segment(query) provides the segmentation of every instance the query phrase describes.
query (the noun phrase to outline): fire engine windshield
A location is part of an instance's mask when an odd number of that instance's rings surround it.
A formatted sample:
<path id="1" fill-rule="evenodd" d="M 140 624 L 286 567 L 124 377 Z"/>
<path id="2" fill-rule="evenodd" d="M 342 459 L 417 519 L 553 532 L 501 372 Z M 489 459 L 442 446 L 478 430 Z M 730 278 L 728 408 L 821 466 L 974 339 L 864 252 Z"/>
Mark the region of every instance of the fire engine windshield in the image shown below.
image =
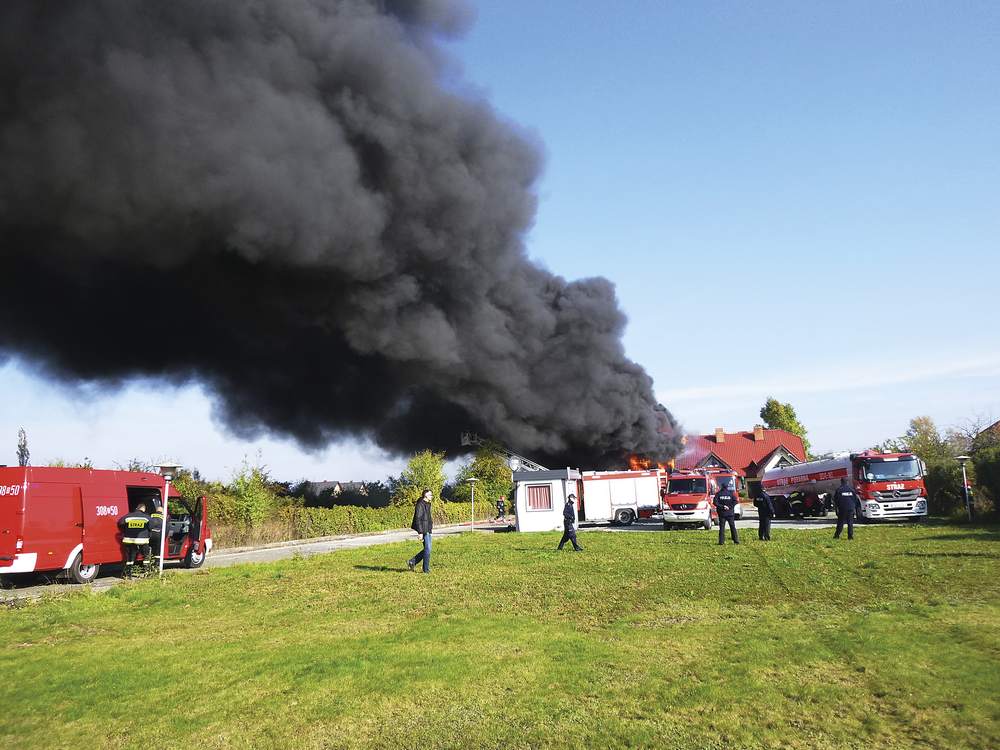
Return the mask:
<path id="1" fill-rule="evenodd" d="M 884 481 L 904 479 L 914 479 L 920 476 L 919 462 L 915 459 L 908 459 L 896 461 L 881 461 L 865 462 L 864 469 L 866 478 L 870 481 Z"/>
<path id="2" fill-rule="evenodd" d="M 680 479 L 671 479 L 669 483 L 669 494 L 702 494 L 707 491 L 706 480 L 703 478 L 684 478 Z"/>

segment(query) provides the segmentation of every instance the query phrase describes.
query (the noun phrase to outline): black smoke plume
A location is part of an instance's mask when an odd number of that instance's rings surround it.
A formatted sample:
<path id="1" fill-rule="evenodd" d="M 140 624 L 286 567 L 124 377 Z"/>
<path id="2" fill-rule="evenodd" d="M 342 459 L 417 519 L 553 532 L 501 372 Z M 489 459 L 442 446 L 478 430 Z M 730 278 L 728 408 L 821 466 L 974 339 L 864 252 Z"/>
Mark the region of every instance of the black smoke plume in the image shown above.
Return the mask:
<path id="1" fill-rule="evenodd" d="M 439 40 L 466 29 L 472 15 L 464 3 L 443 0 L 5 0 L 0 5 L 0 254 L 0 354 L 22 358 L 62 381 L 115 385 L 136 376 L 206 384 L 224 424 L 242 438 L 273 431 L 313 448 L 347 436 L 364 436 L 397 453 L 427 447 L 454 448 L 461 429 L 478 430 L 552 465 L 618 465 L 625 452 L 666 458 L 678 449 L 676 423 L 654 398 L 651 378 L 623 355 L 623 318 L 610 283 L 602 277 L 569 282 L 530 263 L 522 241 L 536 210 L 534 187 L 541 165 L 539 145 L 464 88 Z"/>

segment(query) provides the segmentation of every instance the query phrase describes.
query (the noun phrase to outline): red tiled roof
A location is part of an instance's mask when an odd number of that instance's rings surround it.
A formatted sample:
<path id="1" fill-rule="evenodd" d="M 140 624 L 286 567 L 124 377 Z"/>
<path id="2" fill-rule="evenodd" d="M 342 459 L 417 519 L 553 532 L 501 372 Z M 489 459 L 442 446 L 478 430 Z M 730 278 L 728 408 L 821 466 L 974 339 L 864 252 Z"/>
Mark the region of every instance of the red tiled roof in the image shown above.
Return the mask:
<path id="1" fill-rule="evenodd" d="M 753 431 L 730 433 L 725 433 L 723 442 L 716 442 L 716 435 L 688 435 L 684 451 L 676 460 L 676 468 L 695 468 L 708 454 L 714 454 L 731 468 L 746 471 L 755 467 L 777 449 L 783 447 L 800 461 L 805 461 L 805 452 L 801 438 L 784 430 L 768 429 L 763 431 L 763 440 L 755 441 Z"/>

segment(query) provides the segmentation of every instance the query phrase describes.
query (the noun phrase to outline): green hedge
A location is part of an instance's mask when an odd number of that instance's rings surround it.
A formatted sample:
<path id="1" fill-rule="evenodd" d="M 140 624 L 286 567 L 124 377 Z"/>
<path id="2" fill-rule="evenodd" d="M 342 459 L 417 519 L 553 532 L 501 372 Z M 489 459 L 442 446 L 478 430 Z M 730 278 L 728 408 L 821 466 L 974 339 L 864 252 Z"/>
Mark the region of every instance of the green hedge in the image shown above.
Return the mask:
<path id="1" fill-rule="evenodd" d="M 348 506 L 336 506 L 332 508 L 290 507 L 278 511 L 279 518 L 288 524 L 296 538 L 306 538 L 335 535 L 375 532 L 409 527 L 412 519 L 413 509 L 409 506 L 392 506 L 385 508 L 372 508 Z M 466 503 L 435 503 L 433 507 L 435 524 L 452 524 L 470 520 L 472 507 Z M 477 520 L 492 517 L 494 510 L 487 505 L 479 503 L 476 509 Z"/>

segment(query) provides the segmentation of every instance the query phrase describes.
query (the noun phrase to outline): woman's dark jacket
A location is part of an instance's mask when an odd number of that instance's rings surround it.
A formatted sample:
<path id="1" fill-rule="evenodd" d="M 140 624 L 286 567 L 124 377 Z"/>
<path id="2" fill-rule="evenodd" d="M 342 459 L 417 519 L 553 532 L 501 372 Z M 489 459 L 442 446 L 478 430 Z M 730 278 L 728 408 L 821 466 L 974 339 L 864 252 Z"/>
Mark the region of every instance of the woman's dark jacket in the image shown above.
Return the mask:
<path id="1" fill-rule="evenodd" d="M 422 499 L 416 502 L 411 528 L 415 531 L 421 534 L 427 534 L 432 533 L 433 522 L 432 521 L 430 504 Z"/>

